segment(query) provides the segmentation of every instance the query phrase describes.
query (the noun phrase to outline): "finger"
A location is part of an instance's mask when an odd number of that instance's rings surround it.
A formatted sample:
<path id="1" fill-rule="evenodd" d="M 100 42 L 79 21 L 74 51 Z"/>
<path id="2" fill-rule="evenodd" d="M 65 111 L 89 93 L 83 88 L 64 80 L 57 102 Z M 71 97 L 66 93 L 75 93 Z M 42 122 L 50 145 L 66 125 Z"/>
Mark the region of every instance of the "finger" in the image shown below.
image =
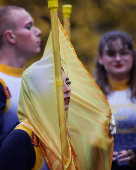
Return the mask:
<path id="1" fill-rule="evenodd" d="M 119 159 L 119 162 L 129 162 L 130 161 L 130 157 L 127 157 Z"/>
<path id="2" fill-rule="evenodd" d="M 133 154 L 132 156 L 124 157 L 126 158 L 119 159 L 119 162 L 130 162 L 135 160 L 135 156 Z"/>
<path id="3" fill-rule="evenodd" d="M 120 154 L 116 157 L 119 159 L 127 157 L 127 155 L 125 154 Z"/>
<path id="4" fill-rule="evenodd" d="M 116 157 L 113 157 L 112 160 L 113 162 L 116 161 Z"/>
<path id="5" fill-rule="evenodd" d="M 113 156 L 117 156 L 118 154 L 118 152 L 113 152 Z"/>
<path id="6" fill-rule="evenodd" d="M 127 154 L 127 150 L 123 150 L 118 153 L 120 154 Z"/>
<path id="7" fill-rule="evenodd" d="M 128 157 L 128 152 L 125 150 L 124 150 L 120 152 L 118 156 L 119 160 L 121 158 Z"/>

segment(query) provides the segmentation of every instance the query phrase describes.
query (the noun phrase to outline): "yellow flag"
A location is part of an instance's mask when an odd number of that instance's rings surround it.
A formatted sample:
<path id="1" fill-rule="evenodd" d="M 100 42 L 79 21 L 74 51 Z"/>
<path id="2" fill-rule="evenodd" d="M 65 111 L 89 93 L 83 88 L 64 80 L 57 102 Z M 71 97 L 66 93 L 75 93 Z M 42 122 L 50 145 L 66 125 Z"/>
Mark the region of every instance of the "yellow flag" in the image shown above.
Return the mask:
<path id="1" fill-rule="evenodd" d="M 62 66 L 70 79 L 71 83 L 71 98 L 70 107 L 68 115 L 69 119 L 68 121 L 71 137 L 71 141 L 73 145 L 77 155 L 80 164 L 82 169 L 87 170 L 110 170 L 112 161 L 113 149 L 113 136 L 110 134 L 109 125 L 111 118 L 111 111 L 108 103 L 104 95 L 99 88 L 93 79 L 89 74 L 82 64 L 79 60 L 73 47 L 60 22 L 59 23 L 59 30 L 60 52 L 63 63 L 64 60 L 64 64 Z M 48 42 L 45 49 L 43 57 L 48 56 L 52 51 L 52 40 L 50 35 Z"/>
<path id="2" fill-rule="evenodd" d="M 111 166 L 113 150 L 113 137 L 114 136 L 110 135 L 109 125 L 111 117 L 111 113 L 110 108 L 105 97 L 79 60 L 62 26 L 59 21 L 59 30 L 60 52 L 62 60 L 65 71 L 72 83 L 71 86 L 71 98 L 70 107 L 68 115 L 68 130 L 71 138 L 64 139 L 68 144 L 68 157 L 64 167 L 67 170 L 80 170 L 110 170 Z M 18 116 L 20 122 L 25 122 L 37 136 L 40 141 L 40 146 L 43 154 L 50 169 L 55 170 L 61 170 L 62 168 L 61 142 L 60 137 L 61 130 L 59 124 L 59 115 L 57 107 L 56 84 L 55 79 L 54 62 L 52 40 L 52 35 L 51 32 L 47 43 L 45 49 L 42 59 L 26 69 L 23 75 L 21 89 L 19 104 L 18 109 Z"/>

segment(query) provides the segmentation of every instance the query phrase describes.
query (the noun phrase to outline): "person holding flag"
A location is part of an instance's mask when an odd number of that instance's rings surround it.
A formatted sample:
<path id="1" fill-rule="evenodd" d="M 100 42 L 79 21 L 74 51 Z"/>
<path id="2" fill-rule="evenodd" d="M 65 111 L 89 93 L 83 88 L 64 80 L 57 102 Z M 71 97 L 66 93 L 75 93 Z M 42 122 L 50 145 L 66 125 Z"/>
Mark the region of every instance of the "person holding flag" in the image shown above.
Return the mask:
<path id="1" fill-rule="evenodd" d="M 72 45 L 69 40 L 61 24 L 56 16 L 57 7 L 56 3 L 51 4 L 49 0 L 49 8 L 51 11 L 51 18 L 52 28 L 42 59 L 26 69 L 23 75 L 18 110 L 18 116 L 20 123 L 16 128 L 6 139 L 3 143 L 1 150 L 0 164 L 5 166 L 5 162 L 9 162 L 10 166 L 10 170 L 16 167 L 21 170 L 22 166 L 27 166 L 23 170 L 33 169 L 37 170 L 41 169 L 60 170 L 101 170 L 110 170 L 112 161 L 113 149 L 113 140 L 112 131 L 110 127 L 111 113 L 108 103 L 105 97 L 79 60 Z M 71 79 L 71 91 L 68 86 L 70 83 L 68 77 Z M 20 163 L 20 167 L 17 165 L 20 160 L 25 162 Z M 65 71 L 65 73 L 62 71 L 62 66 Z M 59 44 L 60 51 L 58 51 L 58 46 Z M 22 155 L 22 150 L 25 153 Z M 32 161 L 32 154 L 34 158 Z M 70 90 L 71 92 L 71 98 L 70 95 Z M 70 103 L 70 109 L 69 106 L 69 101 Z"/>

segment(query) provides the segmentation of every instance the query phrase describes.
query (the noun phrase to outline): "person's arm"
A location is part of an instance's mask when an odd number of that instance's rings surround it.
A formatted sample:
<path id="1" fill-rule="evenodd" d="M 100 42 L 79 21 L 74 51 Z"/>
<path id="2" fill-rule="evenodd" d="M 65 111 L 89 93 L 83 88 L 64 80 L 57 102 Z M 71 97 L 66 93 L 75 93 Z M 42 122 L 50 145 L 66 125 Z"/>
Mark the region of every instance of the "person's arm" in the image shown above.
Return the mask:
<path id="1" fill-rule="evenodd" d="M 17 130 L 12 131 L 6 138 L 3 142 L 0 151 L 0 169 L 7 170 L 30 170 L 34 167 L 35 163 L 35 158 L 36 160 L 34 148 L 32 144 L 31 143 L 31 139 L 29 135 L 24 131 L 19 129 L 15 129 Z"/>

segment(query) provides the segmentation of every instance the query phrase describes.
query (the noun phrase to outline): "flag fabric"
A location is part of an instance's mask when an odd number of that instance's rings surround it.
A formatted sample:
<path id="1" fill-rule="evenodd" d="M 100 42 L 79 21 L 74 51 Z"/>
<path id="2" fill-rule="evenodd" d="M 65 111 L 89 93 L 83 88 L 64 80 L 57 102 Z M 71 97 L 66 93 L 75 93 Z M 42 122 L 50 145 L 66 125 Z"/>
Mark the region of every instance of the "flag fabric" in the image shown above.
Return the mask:
<path id="1" fill-rule="evenodd" d="M 69 157 L 66 160 L 64 169 L 71 170 L 77 169 L 86 170 L 110 170 L 112 161 L 113 149 L 113 137 L 110 133 L 109 125 L 111 117 L 111 112 L 107 100 L 95 82 L 86 70 L 83 65 L 79 60 L 72 45 L 71 44 L 60 22 L 59 23 L 59 32 L 60 52 L 62 61 L 62 65 L 71 82 L 71 96 L 70 107 L 68 114 L 67 130 L 69 134 L 65 140 L 68 144 L 68 152 Z M 55 170 L 62 169 L 61 160 L 62 162 L 60 133 L 62 133 L 59 124 L 59 115 L 57 107 L 57 100 L 55 76 L 52 39 L 52 32 L 50 34 L 42 59 L 34 64 L 24 71 L 22 82 L 18 111 L 18 117 L 20 122 L 25 122 L 37 136 L 39 138 L 41 149 L 49 167 L 51 169 Z"/>

